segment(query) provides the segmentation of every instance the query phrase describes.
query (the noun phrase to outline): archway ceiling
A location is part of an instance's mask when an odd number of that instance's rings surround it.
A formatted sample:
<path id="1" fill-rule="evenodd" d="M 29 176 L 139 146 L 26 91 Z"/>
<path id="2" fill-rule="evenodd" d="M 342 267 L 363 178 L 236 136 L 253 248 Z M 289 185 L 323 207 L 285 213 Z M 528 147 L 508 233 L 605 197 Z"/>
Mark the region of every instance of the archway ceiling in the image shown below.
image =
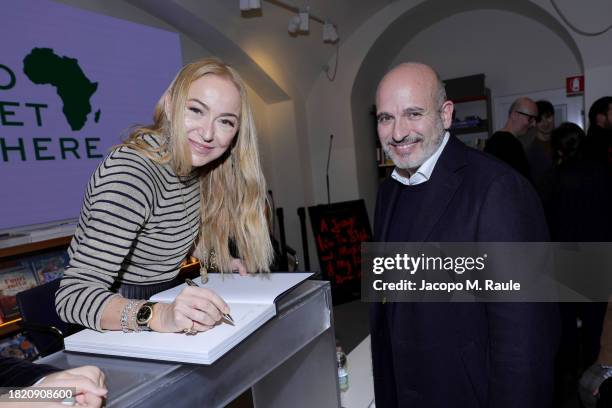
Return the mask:
<path id="1" fill-rule="evenodd" d="M 290 99 L 294 93 L 305 95 L 335 52 L 337 47 L 321 42 L 322 25 L 310 20 L 310 34 L 293 37 L 287 33 L 287 26 L 292 13 L 284 8 L 262 1 L 262 11 L 241 13 L 238 0 L 125 0 L 146 12 L 164 21 L 189 37 L 217 56 L 229 62 L 239 70 L 249 85 L 268 104 Z M 328 18 L 339 26 L 341 39 L 346 38 L 370 16 L 394 0 L 286 0 L 291 4 L 303 6 L 309 3 L 313 12 L 322 17 Z"/>
<path id="2" fill-rule="evenodd" d="M 437 22 L 455 14 L 476 10 L 498 10 L 512 12 L 537 21 L 550 29 L 568 46 L 582 70 L 584 66 L 583 60 L 577 44 L 565 28 L 545 10 L 528 0 L 515 0 L 511 1 L 501 0 L 430 0 L 422 2 L 418 5 L 407 10 L 391 23 L 376 40 L 368 52 L 361 65 L 354 83 L 353 92 L 363 96 L 365 88 L 372 87 L 371 77 L 380 78 L 388 68 L 390 63 L 403 47 L 407 41 L 421 31 Z M 452 37 L 452 33 L 449 33 L 449 41 Z"/>

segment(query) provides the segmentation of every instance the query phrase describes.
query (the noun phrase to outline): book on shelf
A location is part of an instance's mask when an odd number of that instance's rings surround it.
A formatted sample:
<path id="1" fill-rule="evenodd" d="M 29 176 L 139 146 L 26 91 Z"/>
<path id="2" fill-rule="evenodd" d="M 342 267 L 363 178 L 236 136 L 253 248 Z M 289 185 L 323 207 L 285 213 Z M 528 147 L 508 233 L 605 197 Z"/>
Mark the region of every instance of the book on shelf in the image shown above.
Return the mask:
<path id="1" fill-rule="evenodd" d="M 19 309 L 16 302 L 16 294 L 20 292 L 37 286 L 36 280 L 29 266 L 19 261 L 6 261 L 0 264 L 0 308 L 6 320 L 19 315 Z"/>
<path id="2" fill-rule="evenodd" d="M 39 284 L 43 284 L 62 277 L 65 269 L 68 265 L 69 259 L 66 249 L 59 251 L 55 251 L 41 255 L 29 257 L 25 260 L 31 265 L 31 268 Z"/>
<path id="3" fill-rule="evenodd" d="M 65 343 L 66 350 L 71 351 L 139 358 L 202 364 L 211 364 L 237 345 L 265 323 L 276 315 L 276 307 L 275 300 L 282 294 L 296 286 L 313 274 L 310 273 L 272 273 L 249 276 L 241 276 L 234 274 L 209 274 L 209 282 L 202 286 L 200 278 L 193 279 L 198 285 L 216 292 L 229 305 L 235 325 L 222 323 L 210 330 L 191 336 L 180 333 L 161 333 L 149 331 L 143 331 L 135 333 L 124 333 L 120 331 L 99 332 L 87 329 L 66 338 Z M 171 303 L 186 285 L 184 284 L 152 296 L 151 301 Z"/>
<path id="4" fill-rule="evenodd" d="M 38 355 L 38 352 L 33 344 L 22 334 L 19 334 L 0 340 L 0 356 L 32 360 Z"/>

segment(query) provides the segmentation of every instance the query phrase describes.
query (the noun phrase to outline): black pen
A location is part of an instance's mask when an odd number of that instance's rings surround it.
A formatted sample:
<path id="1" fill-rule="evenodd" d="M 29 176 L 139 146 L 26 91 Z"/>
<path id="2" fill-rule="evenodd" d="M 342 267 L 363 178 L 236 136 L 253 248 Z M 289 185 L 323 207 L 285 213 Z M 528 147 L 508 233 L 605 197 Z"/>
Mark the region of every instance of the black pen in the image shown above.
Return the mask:
<path id="1" fill-rule="evenodd" d="M 222 313 L 223 317 L 233 325 L 235 325 L 235 323 L 233 319 L 229 313 L 225 314 L 226 313 Z M 200 287 L 195 282 L 188 278 L 186 278 L 185 281 L 188 286 Z"/>

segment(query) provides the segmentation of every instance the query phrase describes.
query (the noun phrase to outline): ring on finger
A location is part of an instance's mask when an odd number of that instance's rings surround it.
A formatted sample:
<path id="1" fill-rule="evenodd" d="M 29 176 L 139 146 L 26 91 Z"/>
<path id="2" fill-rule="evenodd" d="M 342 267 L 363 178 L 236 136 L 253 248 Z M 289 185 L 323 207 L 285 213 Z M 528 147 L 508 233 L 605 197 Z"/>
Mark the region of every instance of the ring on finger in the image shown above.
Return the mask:
<path id="1" fill-rule="evenodd" d="M 195 328 L 195 321 L 192 320 L 192 324 L 191 328 L 188 329 L 184 329 L 183 332 L 187 335 L 193 335 L 197 334 L 198 331 Z"/>

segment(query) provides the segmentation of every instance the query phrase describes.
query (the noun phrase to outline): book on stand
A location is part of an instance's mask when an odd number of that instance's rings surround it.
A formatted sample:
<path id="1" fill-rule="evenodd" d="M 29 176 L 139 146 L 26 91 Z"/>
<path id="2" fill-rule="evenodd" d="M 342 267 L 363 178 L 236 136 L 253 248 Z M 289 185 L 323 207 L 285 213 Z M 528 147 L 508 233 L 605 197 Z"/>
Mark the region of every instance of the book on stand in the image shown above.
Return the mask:
<path id="1" fill-rule="evenodd" d="M 214 291 L 229 305 L 235 325 L 223 323 L 207 331 L 191 336 L 180 333 L 161 333 L 149 331 L 143 331 L 136 333 L 124 333 L 120 331 L 99 332 L 87 329 L 66 338 L 65 343 L 66 350 L 71 351 L 139 358 L 202 364 L 211 364 L 242 341 L 266 322 L 276 315 L 276 298 L 296 286 L 313 274 L 309 273 L 271 273 L 266 275 L 242 276 L 234 274 L 209 274 L 209 282 L 202 286 L 200 278 L 193 280 L 200 286 Z M 186 285 L 184 284 L 152 296 L 151 301 L 171 303 Z"/>
<path id="2" fill-rule="evenodd" d="M 68 265 L 69 259 L 66 249 L 60 251 L 56 251 L 42 255 L 34 256 L 27 258 L 27 260 L 30 264 L 33 272 L 39 284 L 43 284 L 62 277 L 65 269 Z"/>

